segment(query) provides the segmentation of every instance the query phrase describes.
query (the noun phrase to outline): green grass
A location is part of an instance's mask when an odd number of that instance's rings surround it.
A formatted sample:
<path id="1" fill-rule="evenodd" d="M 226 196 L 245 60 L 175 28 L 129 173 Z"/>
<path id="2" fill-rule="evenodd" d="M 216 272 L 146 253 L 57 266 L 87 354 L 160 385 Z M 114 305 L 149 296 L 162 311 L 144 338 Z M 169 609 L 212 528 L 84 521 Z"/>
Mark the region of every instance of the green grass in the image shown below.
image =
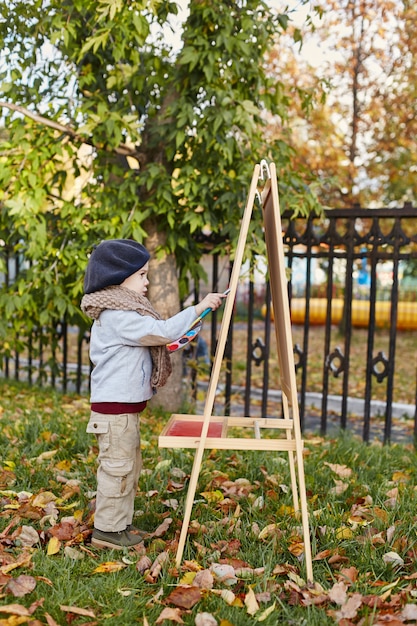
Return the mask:
<path id="1" fill-rule="evenodd" d="M 301 546 L 300 520 L 294 515 L 287 457 L 282 453 L 207 451 L 204 458 L 181 570 L 175 568 L 175 554 L 194 451 L 158 449 L 157 437 L 169 415 L 146 410 L 141 426 L 144 466 L 137 493 L 137 524 L 151 533 L 169 518 L 173 520 L 161 536 L 148 538 L 142 551 L 118 552 L 100 551 L 91 547 L 92 499 L 95 486 L 96 451 L 94 438 L 84 432 L 90 411 L 86 399 L 1 381 L 0 386 L 0 444 L 2 465 L 0 471 L 0 624 L 98 624 L 103 625 L 156 624 L 164 608 L 175 609 L 169 594 L 181 591 L 183 583 L 192 583 L 192 570 L 209 568 L 214 563 L 264 569 L 239 576 L 234 586 L 215 579 L 213 591 L 203 591 L 199 602 L 189 609 L 177 608 L 176 619 L 193 626 L 199 613 L 212 613 L 219 626 L 259 624 L 329 625 L 334 624 L 377 624 L 382 614 L 404 618 L 404 608 L 417 598 L 417 504 L 415 452 L 413 447 L 366 445 L 345 433 L 336 439 L 308 436 L 305 441 L 305 469 L 314 561 L 315 586 L 306 586 Z M 342 622 L 341 609 L 330 592 L 336 583 L 349 580 L 345 599 L 361 599 L 348 622 Z M 170 555 L 159 576 L 152 579 L 135 567 L 145 552 L 152 563 L 164 550 Z M 26 549 L 19 538 L 22 527 L 30 527 L 39 533 L 39 542 Z M 23 576 L 30 577 L 35 589 L 19 596 L 10 592 L 11 582 L 24 582 Z M 31 616 L 18 617 L 1 611 L 7 605 L 19 605 L 33 612 Z M 250 616 L 244 602 L 251 590 L 258 596 L 259 610 Z M 100 573 L 95 569 L 108 562 L 120 562 L 122 570 Z M 215 592 L 228 589 L 236 595 L 232 607 Z M 394 551 L 404 562 L 398 566 L 386 562 L 386 554 Z M 55 553 L 50 553 L 53 534 L 62 537 Z M 53 493 L 53 507 L 48 502 L 47 492 Z M 65 523 L 75 532 L 65 535 Z M 270 524 L 270 533 L 258 536 Z M 78 612 L 61 609 L 77 606 Z"/>

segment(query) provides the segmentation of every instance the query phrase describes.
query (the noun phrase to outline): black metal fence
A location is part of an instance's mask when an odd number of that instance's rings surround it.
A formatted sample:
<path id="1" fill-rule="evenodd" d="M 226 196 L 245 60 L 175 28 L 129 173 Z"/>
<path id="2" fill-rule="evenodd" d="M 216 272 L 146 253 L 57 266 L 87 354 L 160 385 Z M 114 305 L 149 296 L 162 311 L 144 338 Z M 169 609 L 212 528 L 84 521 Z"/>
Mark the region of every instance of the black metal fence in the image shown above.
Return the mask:
<path id="1" fill-rule="evenodd" d="M 323 434 L 327 432 L 330 416 L 343 428 L 348 428 L 351 416 L 360 419 L 363 439 L 369 441 L 374 423 L 383 424 L 383 440 L 391 441 L 393 417 L 398 416 L 413 421 L 415 437 L 417 433 L 417 208 L 406 205 L 402 208 L 384 209 L 344 209 L 327 211 L 325 221 L 313 216 L 308 219 L 291 219 L 284 214 L 282 221 L 288 268 L 289 290 L 302 427 L 309 427 L 314 422 Z M 223 412 L 240 411 L 242 415 L 280 415 L 280 398 L 271 311 L 268 282 L 259 269 L 256 280 L 242 279 L 225 354 L 225 372 L 219 396 Z M 87 392 L 90 369 L 88 357 L 88 332 L 61 323 L 54 329 L 36 329 L 24 352 L 2 358 L 2 376 L 35 384 L 50 385 L 66 391 Z M 189 366 L 198 362 L 195 346 L 186 369 L 192 379 L 196 400 L 208 377 L 204 368 Z M 222 279 L 227 284 L 230 267 L 225 265 L 222 278 L 219 268 L 220 259 L 213 257 L 210 289 L 218 289 Z M 207 343 L 208 352 L 213 354 L 218 330 L 217 316 L 213 315 L 203 337 Z"/>

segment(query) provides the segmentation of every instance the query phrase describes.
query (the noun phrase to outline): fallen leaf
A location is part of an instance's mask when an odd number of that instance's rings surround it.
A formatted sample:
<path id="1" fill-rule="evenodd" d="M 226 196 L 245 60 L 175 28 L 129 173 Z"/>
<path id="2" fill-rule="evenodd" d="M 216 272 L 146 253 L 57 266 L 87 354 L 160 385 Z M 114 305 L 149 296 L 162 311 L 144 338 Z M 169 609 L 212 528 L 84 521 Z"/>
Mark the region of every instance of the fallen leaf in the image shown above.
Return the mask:
<path id="1" fill-rule="evenodd" d="M 395 482 L 406 482 L 410 480 L 410 474 L 405 472 L 399 471 L 393 473 L 392 480 Z"/>
<path id="2" fill-rule="evenodd" d="M 258 535 L 258 539 L 264 539 L 271 535 L 275 535 L 280 533 L 280 530 L 277 523 L 271 523 L 264 527 Z"/>
<path id="3" fill-rule="evenodd" d="M 6 574 L 16 568 L 21 567 L 25 567 L 29 565 L 33 556 L 27 552 L 23 552 L 11 563 L 6 564 L 0 567 L 0 573 Z"/>
<path id="4" fill-rule="evenodd" d="M 304 543 L 301 541 L 295 541 L 288 546 L 288 549 L 290 553 L 297 557 L 303 554 L 304 552 Z"/>
<path id="5" fill-rule="evenodd" d="M 224 494 L 219 490 L 213 490 L 215 491 L 207 492 L 201 492 L 200 495 L 205 498 L 206 502 L 212 503 L 221 502 L 224 498 Z"/>
<path id="6" fill-rule="evenodd" d="M 51 537 L 51 538 L 48 543 L 47 551 L 47 555 L 50 556 L 57 554 L 60 551 L 61 543 L 57 537 Z"/>
<path id="7" fill-rule="evenodd" d="M 64 553 L 67 557 L 72 559 L 73 560 L 81 560 L 85 558 L 85 554 L 79 550 L 70 546 L 66 546 L 64 549 Z"/>
<path id="8" fill-rule="evenodd" d="M 47 613 L 45 613 L 45 616 L 47 623 L 48 626 L 59 626 L 59 625 L 54 619 L 54 618 Z"/>
<path id="9" fill-rule="evenodd" d="M 210 566 L 210 570 L 217 582 L 222 583 L 229 585 L 234 585 L 237 581 L 234 568 L 232 566 L 225 564 L 214 563 Z"/>
<path id="10" fill-rule="evenodd" d="M 57 454 L 58 450 L 56 449 L 54 450 L 52 450 L 41 453 L 36 459 L 37 463 L 40 463 L 44 461 L 44 460 L 48 460 L 52 458 Z"/>
<path id="11" fill-rule="evenodd" d="M 57 469 L 60 471 L 70 471 L 71 467 L 71 461 L 67 459 L 66 459 L 58 462 L 55 467 Z"/>
<path id="12" fill-rule="evenodd" d="M 347 539 L 349 539 L 353 537 L 353 531 L 349 528 L 345 526 L 343 526 L 336 529 L 335 535 L 338 540 Z"/>
<path id="13" fill-rule="evenodd" d="M 349 484 L 341 480 L 335 480 L 335 487 L 331 488 L 329 491 L 330 494 L 335 495 L 340 495 L 345 492 L 348 488 Z"/>
<path id="14" fill-rule="evenodd" d="M 202 596 L 202 592 L 198 587 L 190 586 L 178 586 L 170 593 L 166 600 L 170 603 L 182 608 L 189 609 L 199 602 Z"/>
<path id="15" fill-rule="evenodd" d="M 183 624 L 185 622 L 181 618 L 181 614 L 180 609 L 167 607 L 163 609 L 160 615 L 157 619 L 155 623 L 160 624 L 166 620 L 175 622 L 179 624 Z"/>
<path id="16" fill-rule="evenodd" d="M 235 595 L 231 590 L 227 589 L 221 589 L 223 590 L 215 589 L 211 589 L 212 593 L 221 597 L 228 605 L 232 605 L 235 603 L 236 597 Z"/>
<path id="17" fill-rule="evenodd" d="M 74 524 L 67 522 L 62 522 L 53 526 L 48 532 L 54 537 L 55 537 L 61 541 L 68 541 L 74 538 L 76 534 L 75 528 L 76 524 L 74 519 Z"/>
<path id="18" fill-rule="evenodd" d="M 127 567 L 123 562 L 117 561 L 111 561 L 107 562 L 103 562 L 93 570 L 93 573 L 110 573 L 119 571 Z"/>
<path id="19" fill-rule="evenodd" d="M 257 621 L 260 622 L 264 621 L 271 613 L 273 613 L 276 607 L 276 603 L 274 602 L 271 606 L 267 608 L 257 617 Z"/>
<path id="20" fill-rule="evenodd" d="M 316 554 L 313 558 L 314 561 L 317 561 L 328 558 L 332 553 L 332 551 L 328 549 L 326 549 Z"/>
<path id="21" fill-rule="evenodd" d="M 351 567 L 342 569 L 339 574 L 339 579 L 346 579 L 344 580 L 348 582 L 351 583 L 357 582 L 356 581 L 358 577 L 358 571 L 356 567 L 352 566 Z"/>
<path id="22" fill-rule="evenodd" d="M 149 535 L 151 537 L 160 537 L 166 533 L 169 529 L 169 528 L 172 523 L 172 518 L 166 518 L 161 525 L 157 527 L 157 528 L 154 532 Z"/>
<path id="23" fill-rule="evenodd" d="M 93 611 L 88 609 L 84 609 L 79 607 L 74 606 L 60 605 L 60 609 L 64 612 L 72 613 L 78 615 L 95 618 L 96 617 Z"/>
<path id="24" fill-rule="evenodd" d="M 341 478 L 346 478 L 350 477 L 352 473 L 352 469 L 347 467 L 346 465 L 334 464 L 326 462 L 323 464 L 327 466 Z"/>
<path id="25" fill-rule="evenodd" d="M 341 581 L 334 584 L 333 587 L 329 590 L 328 595 L 331 601 L 341 606 L 345 604 L 347 600 L 347 591 L 346 584 Z"/>
<path id="26" fill-rule="evenodd" d="M 193 581 L 193 585 L 202 589 L 212 589 L 214 584 L 214 578 L 212 574 L 209 570 L 205 569 L 206 570 L 201 570 L 196 573 Z"/>
<path id="27" fill-rule="evenodd" d="M 404 565 L 404 561 L 396 552 L 392 551 L 389 552 L 385 554 L 384 554 L 382 558 L 385 564 L 391 564 L 394 566 L 402 566 Z"/>
<path id="28" fill-rule="evenodd" d="M 179 501 L 176 499 L 170 499 L 166 500 L 163 500 L 162 503 L 163 504 L 167 507 L 172 509 L 175 510 L 179 507 Z"/>
<path id="29" fill-rule="evenodd" d="M 406 604 L 402 611 L 401 612 L 401 616 L 404 620 L 409 621 L 413 620 L 413 621 L 417 622 L 417 605 L 415 604 Z"/>
<path id="30" fill-rule="evenodd" d="M 15 536 L 20 540 L 21 545 L 31 547 L 39 542 L 39 536 L 36 530 L 32 526 L 23 525 L 19 530 L 21 531 Z"/>
<path id="31" fill-rule="evenodd" d="M 0 606 L 0 613 L 4 613 L 26 617 L 30 617 L 31 615 L 30 611 L 25 607 L 21 605 L 17 604 L 8 604 L 10 605 L 6 605 Z"/>
<path id="32" fill-rule="evenodd" d="M 339 621 L 343 619 L 352 619 L 356 617 L 358 610 L 362 604 L 362 595 L 358 593 L 354 593 L 341 608 L 340 610 L 335 612 L 336 619 Z"/>
<path id="33" fill-rule="evenodd" d="M 142 574 L 146 571 L 150 569 L 152 565 L 152 561 L 147 555 L 143 555 L 136 564 L 136 570 Z"/>
<path id="34" fill-rule="evenodd" d="M 256 599 L 255 593 L 254 592 L 252 588 L 250 587 L 246 595 L 245 596 L 244 602 L 247 610 L 247 613 L 252 616 L 259 610 L 259 605 Z"/>
<path id="35" fill-rule="evenodd" d="M 35 578 L 31 576 L 22 574 L 16 578 L 11 579 L 7 584 L 6 588 L 10 593 L 16 597 L 22 597 L 33 591 L 36 587 L 37 582 Z"/>
<path id="36" fill-rule="evenodd" d="M 217 626 L 218 622 L 217 621 L 212 614 L 205 612 L 203 613 L 198 613 L 195 618 L 195 626 Z"/>

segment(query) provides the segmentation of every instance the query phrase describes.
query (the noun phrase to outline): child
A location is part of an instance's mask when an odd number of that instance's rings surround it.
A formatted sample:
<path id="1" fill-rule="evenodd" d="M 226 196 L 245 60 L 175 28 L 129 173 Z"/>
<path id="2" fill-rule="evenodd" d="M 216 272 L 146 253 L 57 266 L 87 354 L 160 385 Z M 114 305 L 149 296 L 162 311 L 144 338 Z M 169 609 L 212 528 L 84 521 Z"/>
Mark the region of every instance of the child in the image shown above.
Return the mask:
<path id="1" fill-rule="evenodd" d="M 166 344 L 179 338 L 206 308 L 217 309 L 222 302 L 223 294 L 209 293 L 199 304 L 187 308 L 167 320 L 162 320 L 147 298 L 149 253 L 144 246 L 132 240 L 117 239 L 103 241 L 94 249 L 89 260 L 84 282 L 85 294 L 81 303 L 82 310 L 94 320 L 91 331 L 90 357 L 94 367 L 91 376 L 91 414 L 86 432 L 96 434 L 99 448 L 96 505 L 92 545 L 101 548 L 120 549 L 136 545 L 142 541 L 133 525 L 134 501 L 142 463 L 140 445 L 139 415 L 157 389 L 165 384 L 171 372 L 170 359 Z"/>

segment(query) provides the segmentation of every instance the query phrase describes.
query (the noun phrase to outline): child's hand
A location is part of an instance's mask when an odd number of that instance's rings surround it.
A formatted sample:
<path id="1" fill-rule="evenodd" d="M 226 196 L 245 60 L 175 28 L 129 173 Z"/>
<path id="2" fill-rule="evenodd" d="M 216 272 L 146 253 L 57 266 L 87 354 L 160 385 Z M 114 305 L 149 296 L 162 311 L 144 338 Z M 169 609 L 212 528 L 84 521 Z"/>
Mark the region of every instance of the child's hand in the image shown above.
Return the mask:
<path id="1" fill-rule="evenodd" d="M 205 309 L 209 308 L 215 310 L 221 306 L 223 299 L 227 297 L 227 294 L 221 293 L 209 293 L 195 306 L 196 312 L 199 317 Z"/>

